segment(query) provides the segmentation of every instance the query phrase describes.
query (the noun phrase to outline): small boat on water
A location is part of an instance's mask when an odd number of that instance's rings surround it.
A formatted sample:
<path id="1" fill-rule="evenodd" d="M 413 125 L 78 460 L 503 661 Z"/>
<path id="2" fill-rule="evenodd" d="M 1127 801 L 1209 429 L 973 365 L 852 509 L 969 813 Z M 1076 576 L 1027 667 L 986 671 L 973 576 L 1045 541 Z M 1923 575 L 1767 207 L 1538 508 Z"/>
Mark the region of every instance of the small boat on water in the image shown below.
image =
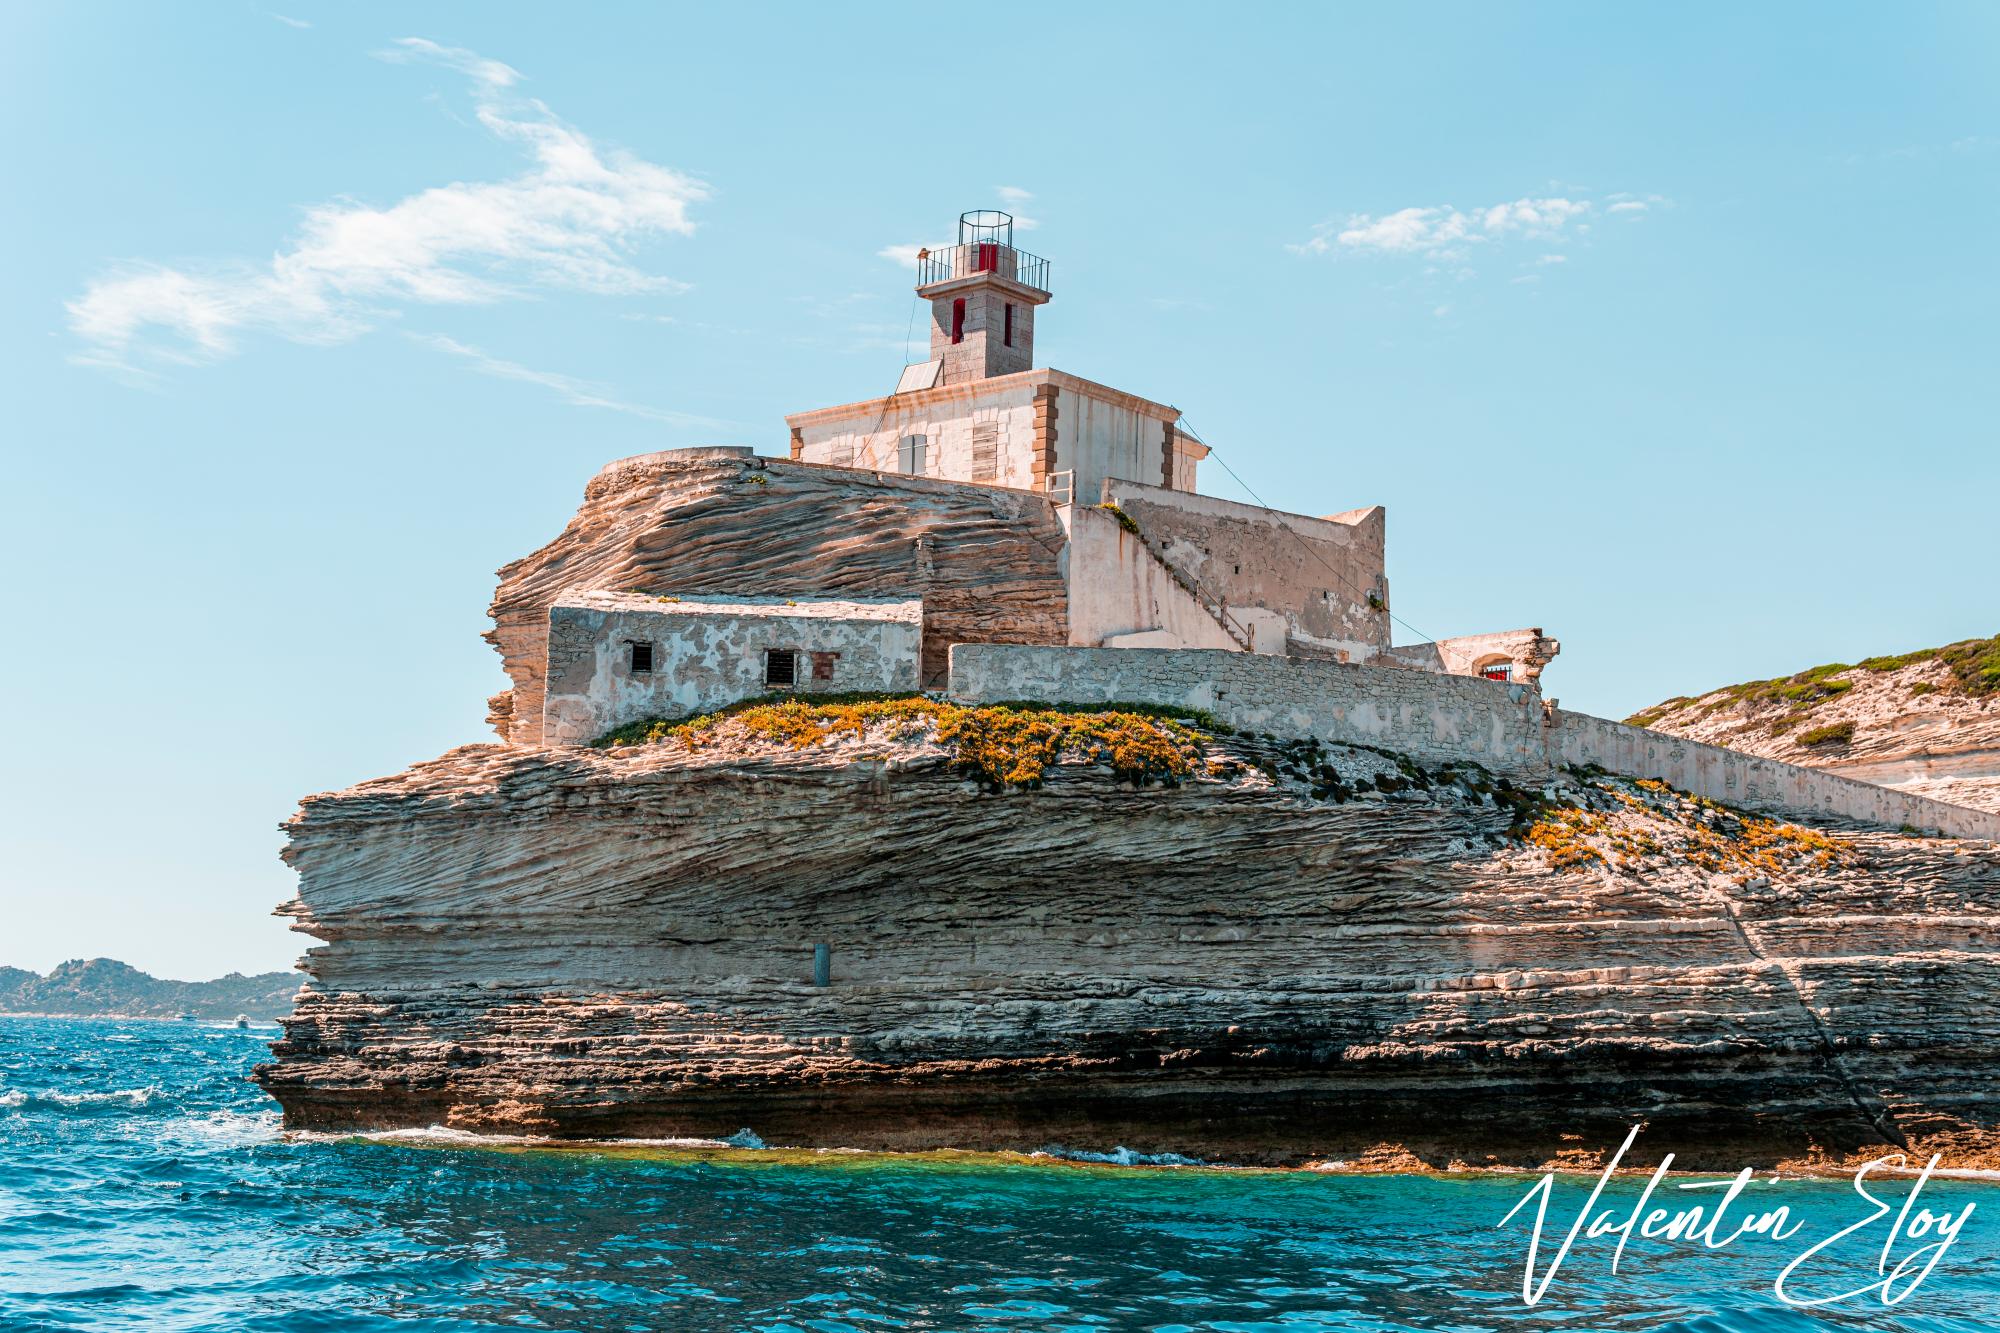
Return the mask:
<path id="1" fill-rule="evenodd" d="M 194 1021 L 198 1019 L 198 1015 L 193 1012 L 184 1012 L 178 1015 L 179 1020 L 184 1021 Z"/>
<path id="2" fill-rule="evenodd" d="M 250 1025 L 247 1015 L 240 1014 L 235 1017 L 234 1024 L 237 1029 L 247 1029 Z"/>

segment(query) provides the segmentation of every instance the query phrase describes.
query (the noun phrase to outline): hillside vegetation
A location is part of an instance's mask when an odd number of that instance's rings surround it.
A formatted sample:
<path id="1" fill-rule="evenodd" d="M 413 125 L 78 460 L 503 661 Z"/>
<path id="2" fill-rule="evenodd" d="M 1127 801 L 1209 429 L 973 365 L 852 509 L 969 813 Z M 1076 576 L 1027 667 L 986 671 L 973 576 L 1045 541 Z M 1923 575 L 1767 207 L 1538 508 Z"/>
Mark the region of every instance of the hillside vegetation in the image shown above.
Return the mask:
<path id="1" fill-rule="evenodd" d="M 1958 804 L 2000 810 L 2000 636 L 1964 640 L 1941 647 L 1816 666 L 1791 675 L 1724 686 L 1696 695 L 1676 696 L 1632 715 L 1628 723 L 1802 765 L 1837 769 L 1866 780 L 1887 783 Z"/>

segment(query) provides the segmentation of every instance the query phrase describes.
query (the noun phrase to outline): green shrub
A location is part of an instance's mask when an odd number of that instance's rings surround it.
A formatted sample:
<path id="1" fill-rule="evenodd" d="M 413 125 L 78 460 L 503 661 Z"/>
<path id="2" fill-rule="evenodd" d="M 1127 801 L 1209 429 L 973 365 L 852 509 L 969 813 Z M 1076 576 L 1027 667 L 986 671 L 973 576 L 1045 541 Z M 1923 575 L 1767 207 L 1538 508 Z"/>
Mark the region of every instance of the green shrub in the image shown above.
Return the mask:
<path id="1" fill-rule="evenodd" d="M 1801 745 L 1811 747 L 1838 744 L 1847 744 L 1852 740 L 1856 727 L 1854 721 L 1844 721 L 1810 729 L 1801 733 L 1798 739 Z"/>

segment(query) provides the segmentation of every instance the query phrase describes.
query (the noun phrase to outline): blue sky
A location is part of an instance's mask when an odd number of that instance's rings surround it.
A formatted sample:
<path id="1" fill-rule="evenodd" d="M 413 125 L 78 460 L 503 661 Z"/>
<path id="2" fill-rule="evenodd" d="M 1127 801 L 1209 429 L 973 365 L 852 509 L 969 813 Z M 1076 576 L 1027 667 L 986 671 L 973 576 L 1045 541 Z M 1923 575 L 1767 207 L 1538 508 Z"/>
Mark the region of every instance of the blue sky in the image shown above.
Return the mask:
<path id="1" fill-rule="evenodd" d="M 1385 503 L 1396 611 L 1429 636 L 1540 624 L 1565 644 L 1545 683 L 1567 705 L 1616 717 L 1671 693 L 2000 630 L 1994 574 L 2000 9 L 1989 6 L 1010 7 L 994 17 L 923 7 L 416 7 L 286 1 L 275 6 L 9 5 L 0 17 L 0 95 L 13 131 L 0 146 L 0 348 L 8 365 L 4 537 L 14 596 L 0 962 L 39 967 L 105 953 L 172 976 L 285 966 L 305 942 L 267 915 L 292 889 L 274 828 L 296 801 L 483 738 L 484 698 L 505 683 L 480 634 L 497 567 L 555 535 L 604 460 L 709 441 L 784 451 L 783 413 L 886 392 L 901 366 L 913 299 L 895 248 L 946 237 L 958 210 L 1007 204 L 1034 225 L 1017 242 L 1052 259 L 1055 299 L 1037 320 L 1042 362 L 1174 404 L 1265 500 L 1310 514 Z M 1212 465 L 1203 489 L 1246 498 Z"/>

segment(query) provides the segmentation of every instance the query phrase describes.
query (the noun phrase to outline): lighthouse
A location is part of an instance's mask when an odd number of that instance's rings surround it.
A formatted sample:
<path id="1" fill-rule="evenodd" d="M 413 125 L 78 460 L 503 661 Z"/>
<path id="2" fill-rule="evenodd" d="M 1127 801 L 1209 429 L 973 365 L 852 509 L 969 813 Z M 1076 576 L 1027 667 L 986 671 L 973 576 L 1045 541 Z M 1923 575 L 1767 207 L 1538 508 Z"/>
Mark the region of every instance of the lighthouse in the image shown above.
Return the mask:
<path id="1" fill-rule="evenodd" d="M 930 345 L 932 361 L 939 363 L 938 385 L 954 385 L 1026 371 L 1033 367 L 1034 310 L 1049 300 L 1047 260 L 1016 250 L 1013 240 L 1014 218 L 999 210 L 978 210 L 960 214 L 956 244 L 919 253 L 917 295 L 930 303 L 932 314 Z"/>

